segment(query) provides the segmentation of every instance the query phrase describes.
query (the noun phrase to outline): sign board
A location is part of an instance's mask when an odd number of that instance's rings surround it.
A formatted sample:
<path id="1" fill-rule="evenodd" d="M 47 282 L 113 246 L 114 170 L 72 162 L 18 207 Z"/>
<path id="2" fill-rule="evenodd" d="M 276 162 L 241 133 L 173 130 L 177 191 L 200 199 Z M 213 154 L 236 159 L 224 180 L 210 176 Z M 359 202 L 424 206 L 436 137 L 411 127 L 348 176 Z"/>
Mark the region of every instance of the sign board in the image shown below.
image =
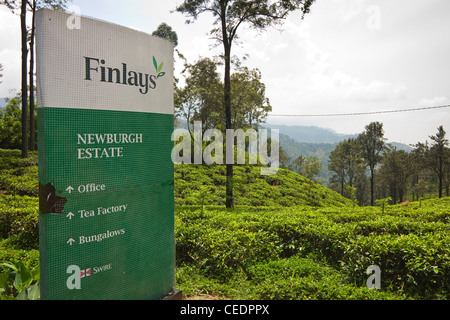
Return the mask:
<path id="1" fill-rule="evenodd" d="M 80 17 L 79 28 L 69 28 L 67 23 L 71 16 L 66 13 L 43 9 L 37 12 L 37 40 L 38 125 L 40 202 L 41 299 L 78 299 L 159 299 L 173 291 L 175 284 L 174 187 L 174 166 L 171 160 L 173 123 L 173 47 L 170 42 L 138 31 L 96 20 Z"/>

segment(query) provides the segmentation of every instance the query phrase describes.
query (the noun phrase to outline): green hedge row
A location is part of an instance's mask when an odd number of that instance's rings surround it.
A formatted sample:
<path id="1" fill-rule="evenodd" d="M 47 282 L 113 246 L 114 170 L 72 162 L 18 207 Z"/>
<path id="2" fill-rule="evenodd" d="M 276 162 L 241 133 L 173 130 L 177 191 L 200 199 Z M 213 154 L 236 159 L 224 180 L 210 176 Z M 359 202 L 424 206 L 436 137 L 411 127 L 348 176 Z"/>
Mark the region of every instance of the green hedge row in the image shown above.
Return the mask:
<path id="1" fill-rule="evenodd" d="M 38 198 L 34 197 L 24 196 L 2 195 L 0 198 L 0 240 L 3 239 L 3 245 L 6 246 L 18 249 L 37 249 L 39 245 L 38 205 Z"/>
<path id="2" fill-rule="evenodd" d="M 282 206 L 305 205 L 321 207 L 330 206 L 347 206 L 352 205 L 350 201 L 339 194 L 296 173 L 281 168 L 276 175 L 261 176 L 260 167 L 250 166 L 234 166 L 234 190 L 235 204 L 249 206 Z M 203 202 L 208 205 L 225 205 L 225 166 L 189 165 L 175 165 L 175 201 L 177 205 L 199 205 Z"/>
<path id="3" fill-rule="evenodd" d="M 177 258 L 179 264 L 195 264 L 207 274 L 216 277 L 220 275 L 225 279 L 238 270 L 248 271 L 254 264 L 311 253 L 321 254 L 329 264 L 347 276 L 350 281 L 360 284 L 367 280 L 366 269 L 371 265 L 378 265 L 382 271 L 382 287 L 394 291 L 404 292 L 411 296 L 422 298 L 450 298 L 450 225 L 448 221 L 448 199 L 444 199 L 432 210 L 424 205 L 420 208 L 409 208 L 389 207 L 383 216 L 379 208 L 331 208 L 315 209 L 307 207 L 276 209 L 242 209 L 232 212 L 208 206 L 203 214 L 190 208 L 181 209 L 177 215 Z"/>
<path id="4" fill-rule="evenodd" d="M 20 150 L 6 150 L 0 149 L 0 190 L 9 194 L 22 196 L 22 195 L 38 197 L 38 168 L 37 163 L 38 161 L 37 152 L 31 152 L 29 158 L 23 159 L 20 157 L 21 153 Z"/>

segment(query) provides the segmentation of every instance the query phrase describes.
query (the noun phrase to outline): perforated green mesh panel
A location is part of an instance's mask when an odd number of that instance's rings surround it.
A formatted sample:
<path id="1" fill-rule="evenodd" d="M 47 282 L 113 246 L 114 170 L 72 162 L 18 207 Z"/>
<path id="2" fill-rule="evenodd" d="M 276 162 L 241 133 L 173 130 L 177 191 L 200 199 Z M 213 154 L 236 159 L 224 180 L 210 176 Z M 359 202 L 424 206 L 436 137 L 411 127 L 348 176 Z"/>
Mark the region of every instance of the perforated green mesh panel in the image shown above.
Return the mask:
<path id="1" fill-rule="evenodd" d="M 45 142 L 40 153 L 46 158 L 40 158 L 41 200 L 47 207 L 41 209 L 41 268 L 42 297 L 51 299 L 121 299 L 160 298 L 171 291 L 174 285 L 174 266 L 173 165 L 171 161 L 171 129 L 174 117 L 168 115 L 72 109 L 45 108 L 39 109 L 40 133 L 45 132 Z M 142 143 L 131 143 L 107 144 L 98 144 L 96 138 L 91 145 L 78 145 L 79 133 L 116 134 L 116 140 L 122 134 L 132 135 L 138 133 L 142 135 Z M 78 266 L 82 271 L 91 269 L 89 274 L 80 279 L 81 289 L 68 289 L 75 286 L 77 278 L 67 282 L 72 273 L 67 270 L 69 266 Z M 102 158 L 79 159 L 80 148 L 85 158 L 87 149 L 106 149 L 110 157 L 104 153 Z M 122 157 L 112 157 L 109 148 L 122 146 Z"/>
<path id="2" fill-rule="evenodd" d="M 159 299 L 171 292 L 175 285 L 174 192 L 173 188 L 174 170 L 171 155 L 173 144 L 171 137 L 173 129 L 173 47 L 164 41 L 133 30 L 90 19 L 82 18 L 79 30 L 68 29 L 66 25 L 69 14 L 47 10 L 40 10 L 37 17 L 38 135 L 39 143 L 41 292 L 41 299 Z"/>

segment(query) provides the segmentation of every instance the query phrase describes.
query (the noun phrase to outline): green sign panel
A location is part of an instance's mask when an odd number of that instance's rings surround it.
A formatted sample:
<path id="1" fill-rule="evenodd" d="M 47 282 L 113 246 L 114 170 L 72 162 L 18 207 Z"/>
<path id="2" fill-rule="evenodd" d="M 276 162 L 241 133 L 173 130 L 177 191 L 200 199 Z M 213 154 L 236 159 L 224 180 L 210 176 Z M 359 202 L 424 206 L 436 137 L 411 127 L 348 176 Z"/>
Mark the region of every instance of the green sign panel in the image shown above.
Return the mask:
<path id="1" fill-rule="evenodd" d="M 47 299 L 159 299 L 173 291 L 175 283 L 174 194 L 173 186 L 174 168 L 171 160 L 173 120 L 173 46 L 168 42 L 130 29 L 82 17 L 78 29 L 67 28 L 68 14 L 44 9 L 37 13 L 37 43 L 40 215 L 41 297 Z"/>

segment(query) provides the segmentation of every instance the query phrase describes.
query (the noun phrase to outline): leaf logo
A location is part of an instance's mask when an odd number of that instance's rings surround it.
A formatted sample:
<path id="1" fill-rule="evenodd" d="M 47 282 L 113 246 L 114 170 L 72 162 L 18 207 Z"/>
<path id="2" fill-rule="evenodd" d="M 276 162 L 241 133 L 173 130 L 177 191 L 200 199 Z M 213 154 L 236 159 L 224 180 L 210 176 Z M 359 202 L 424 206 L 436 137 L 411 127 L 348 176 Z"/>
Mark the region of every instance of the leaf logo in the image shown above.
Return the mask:
<path id="1" fill-rule="evenodd" d="M 165 72 L 161 72 L 161 71 L 163 67 L 163 62 L 160 62 L 162 63 L 158 65 L 156 58 L 153 55 L 153 62 L 157 75 L 158 73 L 157 78 L 163 77 L 165 74 Z"/>

